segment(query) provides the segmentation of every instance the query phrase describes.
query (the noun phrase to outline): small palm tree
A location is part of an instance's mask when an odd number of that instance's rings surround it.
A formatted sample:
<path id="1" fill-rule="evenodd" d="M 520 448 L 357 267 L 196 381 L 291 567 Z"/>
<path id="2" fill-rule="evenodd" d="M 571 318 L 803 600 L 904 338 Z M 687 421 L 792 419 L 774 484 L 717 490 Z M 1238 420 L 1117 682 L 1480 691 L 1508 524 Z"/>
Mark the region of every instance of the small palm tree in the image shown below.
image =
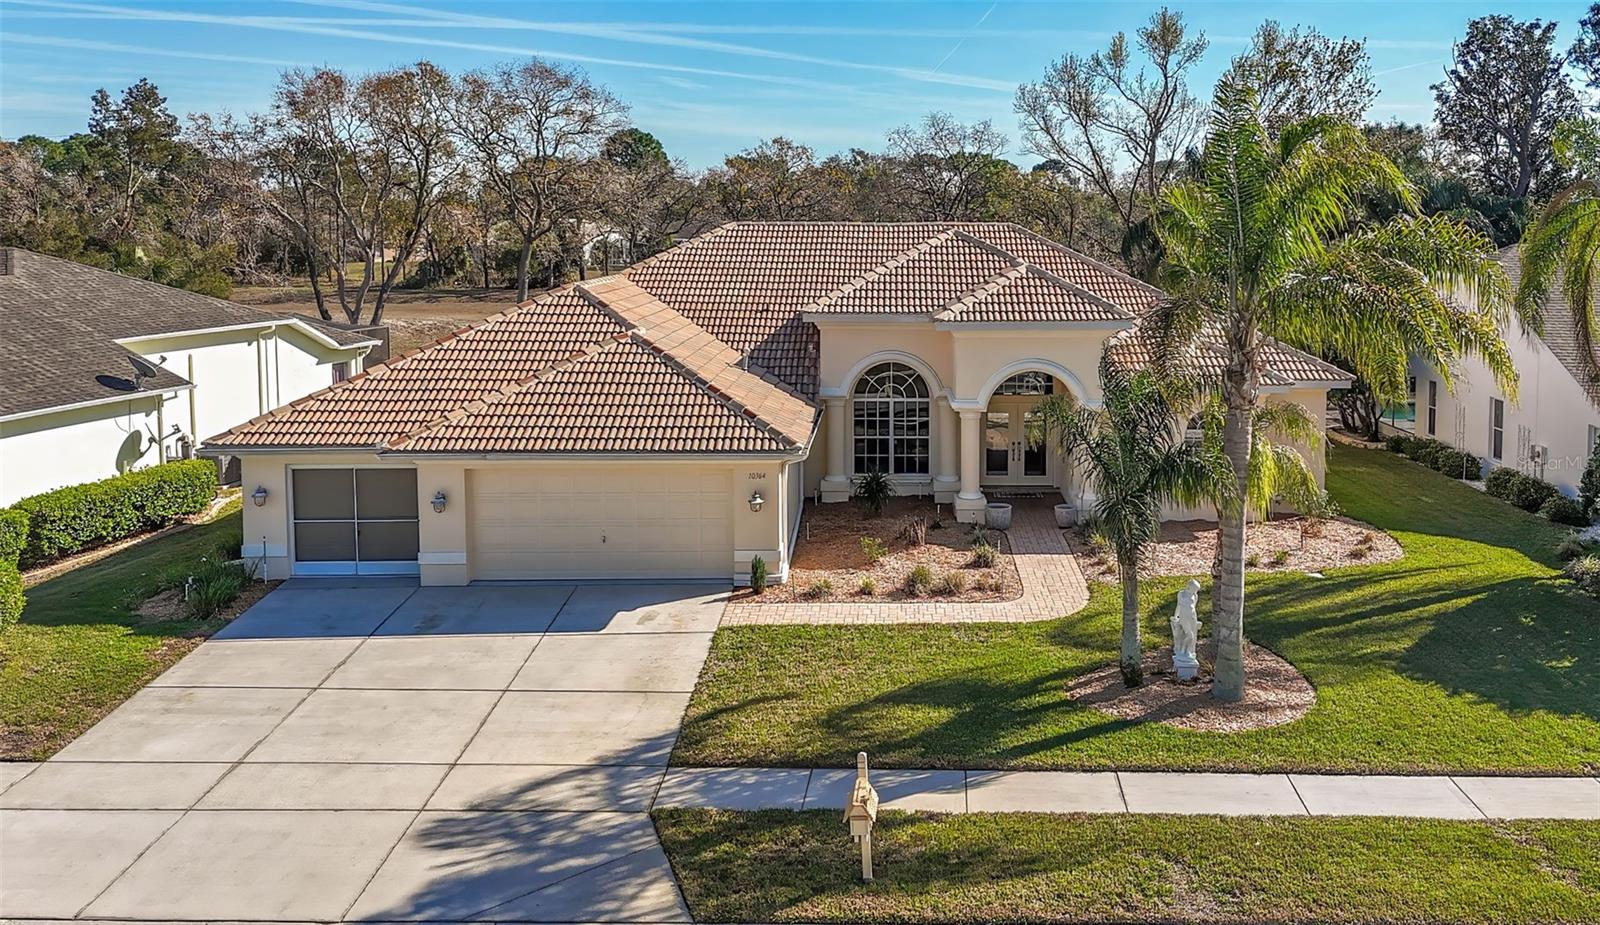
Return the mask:
<path id="1" fill-rule="evenodd" d="M 1499 331 L 1510 289 L 1487 237 L 1446 216 L 1418 216 L 1416 192 L 1392 162 L 1369 145 L 1359 127 L 1323 116 L 1292 123 L 1274 136 L 1262 125 L 1254 92 L 1241 81 L 1226 76 L 1218 86 L 1198 178 L 1167 190 L 1157 208 L 1157 231 L 1165 252 L 1158 279 L 1172 297 L 1147 316 L 1144 329 L 1156 343 L 1159 368 L 1181 369 L 1203 334 L 1226 345 L 1227 356 L 1217 384 L 1225 408 L 1221 442 L 1235 475 L 1234 501 L 1219 505 L 1219 542 L 1224 557 L 1222 580 L 1212 587 L 1220 606 L 1211 634 L 1217 649 L 1213 697 L 1236 701 L 1244 696 L 1244 556 L 1254 413 L 1261 407 L 1265 356 L 1275 338 L 1315 354 L 1339 354 L 1385 403 L 1403 398 L 1410 356 L 1416 355 L 1444 374 L 1464 355 L 1480 355 L 1508 393 L 1515 394 L 1516 376 Z M 1403 214 L 1382 224 L 1366 224 L 1362 205 L 1370 195 L 1392 196 Z"/>
<path id="2" fill-rule="evenodd" d="M 1600 381 L 1600 365 L 1596 364 L 1594 348 L 1600 325 L 1595 316 L 1594 287 L 1600 280 L 1600 252 L 1594 245 L 1600 238 L 1600 120 L 1585 118 L 1561 125 L 1554 143 L 1558 160 L 1577 174 L 1579 178 L 1538 211 L 1524 234 L 1520 246 L 1521 268 L 1513 305 L 1524 326 L 1543 334 L 1545 302 L 1559 277 L 1584 369 L 1591 382 Z"/>
<path id="3" fill-rule="evenodd" d="M 1162 504 L 1169 501 L 1193 505 L 1228 490 L 1231 477 L 1225 457 L 1214 447 L 1188 445 L 1183 439 L 1177 409 L 1185 404 L 1150 371 L 1124 372 L 1102 358 L 1100 373 L 1104 395 L 1101 409 L 1086 409 L 1062 394 L 1047 398 L 1037 407 L 1048 431 L 1057 439 L 1063 453 L 1078 459 L 1096 495 L 1093 525 L 1108 540 L 1116 556 L 1123 595 L 1120 667 L 1125 684 L 1133 688 L 1142 682 L 1138 584 L 1138 569 L 1147 547 L 1159 534 Z"/>

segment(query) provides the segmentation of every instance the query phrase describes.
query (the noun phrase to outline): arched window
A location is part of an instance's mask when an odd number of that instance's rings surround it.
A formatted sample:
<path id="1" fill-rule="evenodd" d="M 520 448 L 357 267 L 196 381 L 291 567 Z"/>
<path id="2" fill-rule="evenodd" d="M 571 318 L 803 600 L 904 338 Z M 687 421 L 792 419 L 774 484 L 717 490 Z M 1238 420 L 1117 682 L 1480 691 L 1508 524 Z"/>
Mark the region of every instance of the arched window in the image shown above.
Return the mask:
<path id="1" fill-rule="evenodd" d="M 854 447 L 854 471 L 858 474 L 877 472 L 896 474 L 927 474 L 929 470 L 930 403 L 928 387 L 920 375 L 904 364 L 889 362 L 869 368 L 857 382 L 853 391 Z"/>
<path id="2" fill-rule="evenodd" d="M 1035 395 L 1049 395 L 1053 393 L 1054 377 L 1048 373 L 1035 371 L 1028 371 L 1013 375 L 1000 384 L 994 395 L 1028 396 Z"/>

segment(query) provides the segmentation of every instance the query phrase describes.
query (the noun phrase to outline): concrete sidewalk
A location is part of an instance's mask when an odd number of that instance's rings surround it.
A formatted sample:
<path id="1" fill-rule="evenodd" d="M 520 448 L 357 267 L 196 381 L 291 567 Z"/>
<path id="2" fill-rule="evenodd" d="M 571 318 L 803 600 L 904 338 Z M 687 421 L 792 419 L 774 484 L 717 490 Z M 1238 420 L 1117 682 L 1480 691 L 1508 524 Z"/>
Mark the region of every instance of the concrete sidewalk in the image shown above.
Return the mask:
<path id="1" fill-rule="evenodd" d="M 1600 778 L 1279 774 L 1180 772 L 1115 772 L 879 770 L 871 774 L 884 808 L 936 812 L 1166 813 L 1234 815 L 1297 815 L 1422 817 L 1477 820 L 1550 818 L 1600 819 Z M 733 809 L 842 809 L 855 772 L 833 769 L 673 768 L 667 772 L 654 806 Z"/>

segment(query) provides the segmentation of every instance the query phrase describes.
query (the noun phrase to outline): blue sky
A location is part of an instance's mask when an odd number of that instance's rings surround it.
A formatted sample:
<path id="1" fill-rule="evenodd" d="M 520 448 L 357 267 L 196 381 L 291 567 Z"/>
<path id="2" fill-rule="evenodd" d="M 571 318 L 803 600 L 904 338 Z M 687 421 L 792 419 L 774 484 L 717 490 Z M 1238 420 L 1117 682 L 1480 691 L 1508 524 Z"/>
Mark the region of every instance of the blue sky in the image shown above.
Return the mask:
<path id="1" fill-rule="evenodd" d="M 937 108 L 967 122 L 987 118 L 1012 137 L 1013 158 L 1026 163 L 1010 102 L 1017 84 L 1038 78 L 1059 55 L 1101 49 L 1116 31 L 1133 32 L 1161 4 L 1140 2 L 969 2 L 640 3 L 428 2 L 424 0 L 301 0 L 275 3 L 190 0 L 0 0 L 0 138 L 33 133 L 57 136 L 84 129 L 90 94 L 101 85 L 114 92 L 145 75 L 162 88 L 175 112 L 258 110 L 267 106 L 278 72 L 285 67 L 331 64 L 356 73 L 426 59 L 457 71 L 534 53 L 581 66 L 630 104 L 635 123 L 659 136 L 669 151 L 698 169 L 773 134 L 784 134 L 829 153 L 854 146 L 879 148 L 887 131 Z M 1561 21 L 1561 42 L 1569 43 L 1587 3 L 1502 2 L 1171 3 L 1212 42 L 1196 81 L 1202 95 L 1264 17 L 1367 39 L 1380 94 L 1372 116 L 1425 122 L 1432 116 L 1431 92 L 1469 18 L 1494 12 Z"/>

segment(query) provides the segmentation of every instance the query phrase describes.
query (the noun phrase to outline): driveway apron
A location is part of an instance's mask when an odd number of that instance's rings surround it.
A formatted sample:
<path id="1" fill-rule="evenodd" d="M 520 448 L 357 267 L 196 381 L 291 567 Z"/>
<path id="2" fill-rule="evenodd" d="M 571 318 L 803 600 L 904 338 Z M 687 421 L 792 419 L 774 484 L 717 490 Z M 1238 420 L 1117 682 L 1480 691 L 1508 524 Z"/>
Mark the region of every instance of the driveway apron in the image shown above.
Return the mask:
<path id="1" fill-rule="evenodd" d="M 486 585 L 423 589 L 398 581 L 295 580 L 284 584 L 49 761 L 0 778 L 0 917 L 145 920 L 678 922 L 690 920 L 648 816 L 687 703 L 727 600 L 727 587 L 679 585 Z"/>

